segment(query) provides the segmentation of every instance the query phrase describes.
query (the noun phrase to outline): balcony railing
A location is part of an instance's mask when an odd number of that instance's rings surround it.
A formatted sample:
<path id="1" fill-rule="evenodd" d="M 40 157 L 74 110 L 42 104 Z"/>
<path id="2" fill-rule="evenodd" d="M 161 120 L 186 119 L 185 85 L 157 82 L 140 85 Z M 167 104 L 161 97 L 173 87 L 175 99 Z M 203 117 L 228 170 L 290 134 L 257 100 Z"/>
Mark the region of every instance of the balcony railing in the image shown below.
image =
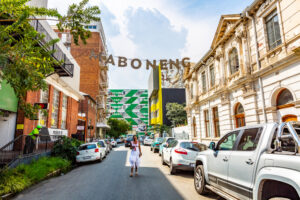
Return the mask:
<path id="1" fill-rule="evenodd" d="M 44 47 L 46 51 L 54 51 L 54 54 L 53 52 L 52 57 L 58 61 L 62 61 L 62 64 L 57 66 L 54 66 L 55 71 L 59 76 L 64 77 L 73 77 L 74 65 L 69 59 L 66 55 L 57 44 L 55 44 L 51 46 L 46 46 L 46 42 L 47 43 L 54 39 L 51 36 L 48 32 L 43 26 L 40 22 L 39 20 L 31 20 L 30 23 L 35 29 L 35 30 L 41 34 L 45 35 L 45 37 L 40 41 L 40 45 Z"/>

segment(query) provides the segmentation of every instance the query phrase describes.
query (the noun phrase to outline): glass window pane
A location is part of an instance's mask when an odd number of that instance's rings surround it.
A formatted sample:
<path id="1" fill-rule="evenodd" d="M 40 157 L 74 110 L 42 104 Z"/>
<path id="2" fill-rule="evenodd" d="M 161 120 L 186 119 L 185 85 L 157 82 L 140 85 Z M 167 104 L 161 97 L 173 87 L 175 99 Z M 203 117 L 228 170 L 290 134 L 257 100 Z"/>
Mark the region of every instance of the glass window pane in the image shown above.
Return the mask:
<path id="1" fill-rule="evenodd" d="M 277 101 L 277 106 L 288 104 L 294 101 L 293 97 L 290 91 L 286 89 L 284 89 L 281 93 L 280 91 Z"/>
<path id="2" fill-rule="evenodd" d="M 248 129 L 244 130 L 243 136 L 242 136 L 237 149 L 243 151 L 251 151 L 255 150 L 257 146 L 262 132 L 262 128 L 251 128 L 253 129 Z"/>
<path id="3" fill-rule="evenodd" d="M 58 126 L 58 116 L 59 112 L 58 114 L 59 108 L 59 91 L 55 89 L 53 91 L 53 99 L 52 110 L 51 127 L 53 128 L 57 128 Z"/>
<path id="4" fill-rule="evenodd" d="M 38 124 L 44 127 L 47 126 L 47 115 L 44 115 L 43 111 L 41 109 L 39 112 L 39 119 Z M 47 90 L 45 91 L 41 90 L 40 104 L 41 103 L 48 103 L 49 93 L 49 91 Z"/>
<path id="5" fill-rule="evenodd" d="M 232 150 L 236 141 L 237 137 L 239 133 L 239 131 L 236 131 L 232 132 L 228 134 L 223 138 L 222 138 L 218 144 L 218 145 L 217 149 L 220 150 Z"/>

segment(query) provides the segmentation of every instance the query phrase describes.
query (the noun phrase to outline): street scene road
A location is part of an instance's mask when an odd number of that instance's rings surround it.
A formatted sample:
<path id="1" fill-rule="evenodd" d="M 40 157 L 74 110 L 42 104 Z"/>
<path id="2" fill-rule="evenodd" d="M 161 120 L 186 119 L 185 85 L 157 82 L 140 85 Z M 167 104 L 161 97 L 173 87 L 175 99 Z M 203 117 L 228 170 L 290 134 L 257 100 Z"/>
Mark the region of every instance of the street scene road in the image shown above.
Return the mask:
<path id="1" fill-rule="evenodd" d="M 118 199 L 162 199 L 166 200 L 171 199 L 175 200 L 186 199 L 220 199 L 216 195 L 212 194 L 205 197 L 200 195 L 195 191 L 193 183 L 193 173 L 181 172 L 176 175 L 170 175 L 168 166 L 162 166 L 160 158 L 158 154 L 154 154 L 150 151 L 150 147 L 142 146 L 143 155 L 141 161 L 141 166 L 138 177 L 129 178 L 130 169 L 128 160 L 130 150 L 121 145 L 116 148 L 100 163 L 91 163 L 85 164 L 64 175 L 44 181 L 23 192 L 16 197 L 15 200 L 41 200 L 43 199 L 52 200 L 73 199 L 71 200 L 92 199 L 103 199 L 107 200 Z"/>

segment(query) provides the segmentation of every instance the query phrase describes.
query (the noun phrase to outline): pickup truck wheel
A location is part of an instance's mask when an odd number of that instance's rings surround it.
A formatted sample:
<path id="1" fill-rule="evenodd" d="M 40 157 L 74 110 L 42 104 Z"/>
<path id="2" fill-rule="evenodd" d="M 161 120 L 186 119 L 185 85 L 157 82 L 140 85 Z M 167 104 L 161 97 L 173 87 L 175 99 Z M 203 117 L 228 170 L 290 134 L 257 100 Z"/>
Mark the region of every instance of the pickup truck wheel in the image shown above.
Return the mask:
<path id="1" fill-rule="evenodd" d="M 208 191 L 206 190 L 205 185 L 206 185 L 204 173 L 203 165 L 198 165 L 195 170 L 194 177 L 194 185 L 197 192 L 201 195 L 207 194 Z"/>
<path id="2" fill-rule="evenodd" d="M 177 170 L 174 168 L 172 161 L 172 158 L 170 161 L 170 173 L 171 175 L 175 175 Z"/>
<path id="3" fill-rule="evenodd" d="M 150 150 L 152 151 L 153 150 L 152 146 Z"/>
<path id="4" fill-rule="evenodd" d="M 165 163 L 163 153 L 161 157 L 162 159 L 162 165 L 166 165 L 166 161 Z"/>

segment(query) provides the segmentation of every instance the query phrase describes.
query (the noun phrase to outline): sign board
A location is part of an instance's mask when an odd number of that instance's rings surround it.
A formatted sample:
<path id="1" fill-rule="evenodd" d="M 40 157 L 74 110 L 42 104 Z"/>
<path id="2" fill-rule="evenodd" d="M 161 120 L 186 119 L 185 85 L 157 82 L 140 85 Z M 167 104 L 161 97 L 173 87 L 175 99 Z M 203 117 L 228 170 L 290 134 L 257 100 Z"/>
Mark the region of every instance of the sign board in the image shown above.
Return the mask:
<path id="1" fill-rule="evenodd" d="M 85 127 L 83 126 L 77 126 L 77 130 L 84 130 Z"/>
<path id="2" fill-rule="evenodd" d="M 56 129 L 48 128 L 48 131 L 50 136 L 53 135 L 57 135 L 68 136 L 68 130 L 58 129 Z"/>

